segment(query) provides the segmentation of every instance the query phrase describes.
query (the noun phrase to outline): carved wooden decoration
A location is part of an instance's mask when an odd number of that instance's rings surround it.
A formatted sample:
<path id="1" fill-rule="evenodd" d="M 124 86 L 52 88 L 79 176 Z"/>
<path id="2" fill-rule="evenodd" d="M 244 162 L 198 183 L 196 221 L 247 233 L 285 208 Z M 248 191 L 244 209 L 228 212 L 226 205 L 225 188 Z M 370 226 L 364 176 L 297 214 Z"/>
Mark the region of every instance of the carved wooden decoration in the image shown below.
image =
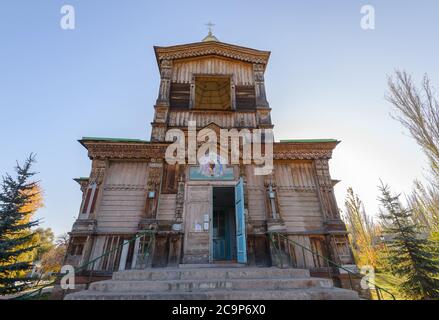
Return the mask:
<path id="1" fill-rule="evenodd" d="M 166 59 L 162 61 L 160 66 L 161 70 L 161 79 L 160 84 L 159 95 L 157 101 L 157 105 L 164 105 L 169 106 L 170 85 L 171 81 L 172 69 L 172 60 L 168 60 Z"/>
<path id="2" fill-rule="evenodd" d="M 162 194 L 175 194 L 177 193 L 179 177 L 180 175 L 180 165 L 177 164 L 175 165 L 164 164 L 164 170 L 162 186 Z"/>
<path id="3" fill-rule="evenodd" d="M 268 108 L 268 102 L 267 102 L 265 89 L 264 74 L 265 69 L 264 65 L 260 64 L 254 64 L 253 66 L 254 72 L 255 82 L 256 104 L 258 108 Z"/>
<path id="4" fill-rule="evenodd" d="M 185 191 L 185 187 L 184 176 L 182 175 L 179 180 L 178 183 L 178 187 L 176 201 L 175 220 L 178 223 L 182 222 L 183 213 L 184 207 Z"/>
<path id="5" fill-rule="evenodd" d="M 89 184 L 96 183 L 94 184 L 100 185 L 102 184 L 104 179 L 105 173 L 107 166 L 107 161 L 103 160 L 94 160 L 92 163 L 92 168 L 89 180 Z"/>
<path id="6" fill-rule="evenodd" d="M 278 201 L 278 196 L 276 182 L 275 184 L 274 180 L 268 180 L 270 181 L 266 181 L 265 185 L 266 191 L 266 199 L 267 209 L 268 215 L 270 220 L 282 220 L 280 213 Z"/>
<path id="7" fill-rule="evenodd" d="M 158 201 L 159 196 L 159 192 L 161 177 L 163 169 L 161 163 L 150 163 L 148 172 L 147 193 L 146 208 L 145 212 L 146 218 L 151 219 L 155 219 L 156 217 Z"/>

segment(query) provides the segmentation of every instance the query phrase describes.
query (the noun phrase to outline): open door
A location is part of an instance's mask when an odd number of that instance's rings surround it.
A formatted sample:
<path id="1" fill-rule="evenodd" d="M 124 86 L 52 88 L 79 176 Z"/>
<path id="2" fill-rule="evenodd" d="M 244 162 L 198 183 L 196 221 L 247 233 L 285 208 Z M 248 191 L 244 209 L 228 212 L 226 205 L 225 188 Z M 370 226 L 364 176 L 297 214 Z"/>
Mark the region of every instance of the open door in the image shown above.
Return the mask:
<path id="1" fill-rule="evenodd" d="M 242 176 L 235 188 L 235 201 L 236 223 L 236 227 L 237 249 L 237 257 L 238 263 L 247 263 L 247 258 L 246 237 L 244 209 L 244 188 Z"/>

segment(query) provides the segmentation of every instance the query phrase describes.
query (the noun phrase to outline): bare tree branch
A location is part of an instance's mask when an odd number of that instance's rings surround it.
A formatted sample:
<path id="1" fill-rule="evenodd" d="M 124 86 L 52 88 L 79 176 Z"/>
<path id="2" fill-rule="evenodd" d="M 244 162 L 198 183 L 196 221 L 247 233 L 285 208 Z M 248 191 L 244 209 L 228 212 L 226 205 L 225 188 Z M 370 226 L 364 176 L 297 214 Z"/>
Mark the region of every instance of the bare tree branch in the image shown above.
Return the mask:
<path id="1" fill-rule="evenodd" d="M 437 184 L 439 181 L 439 104 L 433 88 L 427 75 L 425 75 L 420 90 L 415 86 L 411 77 L 404 71 L 396 71 L 394 76 L 388 78 L 389 92 L 385 98 L 395 107 L 395 113 L 391 116 L 408 129 L 411 135 L 426 154 L 431 166 L 431 170 L 435 178 Z"/>

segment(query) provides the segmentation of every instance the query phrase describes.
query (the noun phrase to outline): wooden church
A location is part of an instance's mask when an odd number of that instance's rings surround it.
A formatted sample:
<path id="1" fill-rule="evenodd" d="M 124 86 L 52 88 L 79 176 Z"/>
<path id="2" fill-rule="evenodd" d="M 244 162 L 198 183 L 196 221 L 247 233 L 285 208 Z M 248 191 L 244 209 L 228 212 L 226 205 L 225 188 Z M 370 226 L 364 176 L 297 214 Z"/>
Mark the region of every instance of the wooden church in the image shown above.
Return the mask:
<path id="1" fill-rule="evenodd" d="M 279 265 L 279 252 L 291 268 L 304 268 L 321 275 L 328 266 L 321 257 L 327 257 L 342 265 L 354 264 L 349 246 L 346 228 L 340 217 L 333 189 L 337 181 L 331 178 L 328 163 L 338 142 L 332 139 L 312 140 L 282 140 L 273 144 L 273 171 L 266 175 L 254 175 L 255 164 L 240 163 L 224 166 L 221 175 L 203 175 L 197 164 L 170 164 L 165 161 L 166 148 L 172 143 L 166 140 L 167 130 L 180 129 L 186 133 L 190 121 L 195 121 L 197 131 L 207 127 L 214 129 L 272 129 L 271 109 L 266 96 L 264 75 L 271 53 L 221 42 L 210 32 L 201 42 L 165 47 L 154 47 L 161 78 L 150 140 L 85 137 L 79 141 L 87 150 L 91 163 L 90 177 L 76 178 L 83 194 L 79 215 L 70 233 L 71 237 L 65 263 L 80 267 L 90 261 L 96 261 L 88 269 L 94 270 L 94 276 L 111 276 L 112 272 L 140 268 L 140 250 L 145 250 L 145 237 L 129 240 L 147 230 L 149 250 L 147 262 L 143 261 L 142 268 L 180 267 L 213 264 L 241 265 L 249 268 Z M 281 239 L 290 239 L 301 246 L 291 246 Z"/>

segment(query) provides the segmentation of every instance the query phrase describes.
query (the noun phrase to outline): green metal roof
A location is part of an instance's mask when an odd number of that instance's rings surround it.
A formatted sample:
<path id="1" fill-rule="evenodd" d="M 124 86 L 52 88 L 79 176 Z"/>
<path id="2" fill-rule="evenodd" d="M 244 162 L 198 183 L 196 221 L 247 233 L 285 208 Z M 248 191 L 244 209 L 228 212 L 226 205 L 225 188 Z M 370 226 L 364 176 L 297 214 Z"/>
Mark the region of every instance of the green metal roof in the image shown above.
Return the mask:
<path id="1" fill-rule="evenodd" d="M 280 140 L 280 143 L 317 143 L 334 142 L 339 142 L 338 140 L 334 139 L 294 139 L 290 140 Z"/>
<path id="2" fill-rule="evenodd" d="M 149 143 L 149 141 L 144 140 L 140 139 L 120 138 L 97 137 L 84 137 L 79 141 L 98 141 L 119 142 L 128 142 L 145 143 Z M 339 142 L 338 140 L 334 139 L 290 139 L 286 140 L 280 140 L 280 143 L 316 143 L 335 142 Z"/>
<path id="3" fill-rule="evenodd" d="M 144 143 L 148 143 L 148 141 L 139 139 L 120 138 L 115 138 L 97 137 L 84 137 L 80 140 L 83 141 L 99 141 L 118 142 L 131 142 Z"/>

